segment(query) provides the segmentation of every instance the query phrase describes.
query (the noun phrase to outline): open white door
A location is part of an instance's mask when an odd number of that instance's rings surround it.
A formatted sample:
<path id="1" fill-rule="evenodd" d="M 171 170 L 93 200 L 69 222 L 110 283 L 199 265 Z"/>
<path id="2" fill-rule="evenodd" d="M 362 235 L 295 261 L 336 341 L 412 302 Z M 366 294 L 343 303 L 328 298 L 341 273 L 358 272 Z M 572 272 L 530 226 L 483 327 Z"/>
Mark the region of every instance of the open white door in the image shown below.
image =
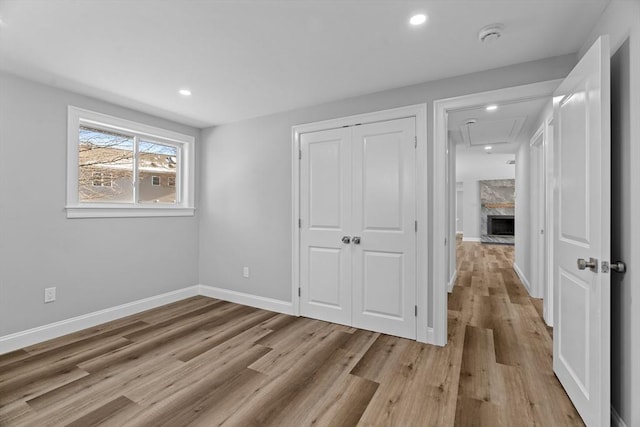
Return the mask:
<path id="1" fill-rule="evenodd" d="M 610 426 L 610 280 L 608 264 L 610 252 L 610 60 L 608 37 L 600 37 L 554 93 L 555 168 L 554 209 L 555 223 L 554 244 L 555 257 L 554 270 L 554 337 L 553 366 L 556 374 L 587 426 Z"/>

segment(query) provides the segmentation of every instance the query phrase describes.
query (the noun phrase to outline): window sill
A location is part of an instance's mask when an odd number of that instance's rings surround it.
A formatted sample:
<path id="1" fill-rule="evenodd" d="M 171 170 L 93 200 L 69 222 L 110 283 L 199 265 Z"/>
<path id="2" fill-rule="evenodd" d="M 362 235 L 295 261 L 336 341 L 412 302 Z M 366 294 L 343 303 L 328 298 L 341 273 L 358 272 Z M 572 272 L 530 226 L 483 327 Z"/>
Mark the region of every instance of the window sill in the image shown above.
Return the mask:
<path id="1" fill-rule="evenodd" d="M 134 207 L 126 206 L 66 206 L 67 218 L 123 218 L 146 217 L 175 217 L 194 216 L 195 212 L 195 208 L 189 207 L 136 206 Z"/>

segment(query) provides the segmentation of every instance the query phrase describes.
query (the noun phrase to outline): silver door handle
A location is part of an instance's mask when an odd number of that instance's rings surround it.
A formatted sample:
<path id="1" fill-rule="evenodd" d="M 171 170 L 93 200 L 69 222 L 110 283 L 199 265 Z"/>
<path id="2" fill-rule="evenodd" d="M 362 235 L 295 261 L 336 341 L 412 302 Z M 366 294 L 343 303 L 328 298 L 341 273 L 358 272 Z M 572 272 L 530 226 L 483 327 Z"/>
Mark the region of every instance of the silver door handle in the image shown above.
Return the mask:
<path id="1" fill-rule="evenodd" d="M 357 236 L 355 236 L 352 238 L 352 242 L 355 244 L 360 244 L 361 240 L 361 237 Z"/>
<path id="2" fill-rule="evenodd" d="M 625 273 L 626 271 L 626 265 L 625 263 L 620 261 L 615 261 L 617 262 L 612 262 L 610 265 L 610 269 L 619 273 Z"/>
<path id="3" fill-rule="evenodd" d="M 587 268 L 594 272 L 597 272 L 598 263 L 597 259 L 593 258 L 590 258 L 588 262 L 584 259 L 580 258 L 577 261 L 577 266 L 579 270 L 584 270 Z"/>
<path id="4" fill-rule="evenodd" d="M 351 241 L 351 237 L 349 236 L 343 236 L 341 240 L 343 244 L 349 244 Z"/>

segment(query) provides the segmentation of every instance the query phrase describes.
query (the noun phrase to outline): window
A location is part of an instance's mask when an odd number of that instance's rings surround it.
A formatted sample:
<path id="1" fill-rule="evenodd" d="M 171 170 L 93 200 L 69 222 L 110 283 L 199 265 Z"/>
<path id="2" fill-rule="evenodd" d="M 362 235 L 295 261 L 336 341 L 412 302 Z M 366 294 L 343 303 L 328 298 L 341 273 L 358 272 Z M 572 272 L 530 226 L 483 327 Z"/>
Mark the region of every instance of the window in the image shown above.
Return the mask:
<path id="1" fill-rule="evenodd" d="M 82 217 L 165 216 L 176 216 L 193 215 L 194 151 L 194 138 L 189 136 L 69 106 L 68 124 L 67 216 L 71 218 Z"/>

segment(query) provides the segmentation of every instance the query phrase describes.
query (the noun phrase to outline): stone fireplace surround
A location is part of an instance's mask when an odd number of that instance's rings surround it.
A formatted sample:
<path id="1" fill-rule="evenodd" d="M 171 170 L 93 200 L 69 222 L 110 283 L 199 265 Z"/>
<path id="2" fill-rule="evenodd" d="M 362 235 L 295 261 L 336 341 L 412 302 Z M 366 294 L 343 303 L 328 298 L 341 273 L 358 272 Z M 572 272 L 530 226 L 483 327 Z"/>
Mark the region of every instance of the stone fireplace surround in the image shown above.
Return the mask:
<path id="1" fill-rule="evenodd" d="M 509 216 L 515 218 L 515 179 L 506 179 L 504 180 L 488 180 L 480 181 L 480 199 L 481 205 L 480 216 L 480 224 L 481 242 L 485 243 L 514 244 L 515 240 L 514 236 L 498 235 L 488 235 L 488 216 Z"/>

